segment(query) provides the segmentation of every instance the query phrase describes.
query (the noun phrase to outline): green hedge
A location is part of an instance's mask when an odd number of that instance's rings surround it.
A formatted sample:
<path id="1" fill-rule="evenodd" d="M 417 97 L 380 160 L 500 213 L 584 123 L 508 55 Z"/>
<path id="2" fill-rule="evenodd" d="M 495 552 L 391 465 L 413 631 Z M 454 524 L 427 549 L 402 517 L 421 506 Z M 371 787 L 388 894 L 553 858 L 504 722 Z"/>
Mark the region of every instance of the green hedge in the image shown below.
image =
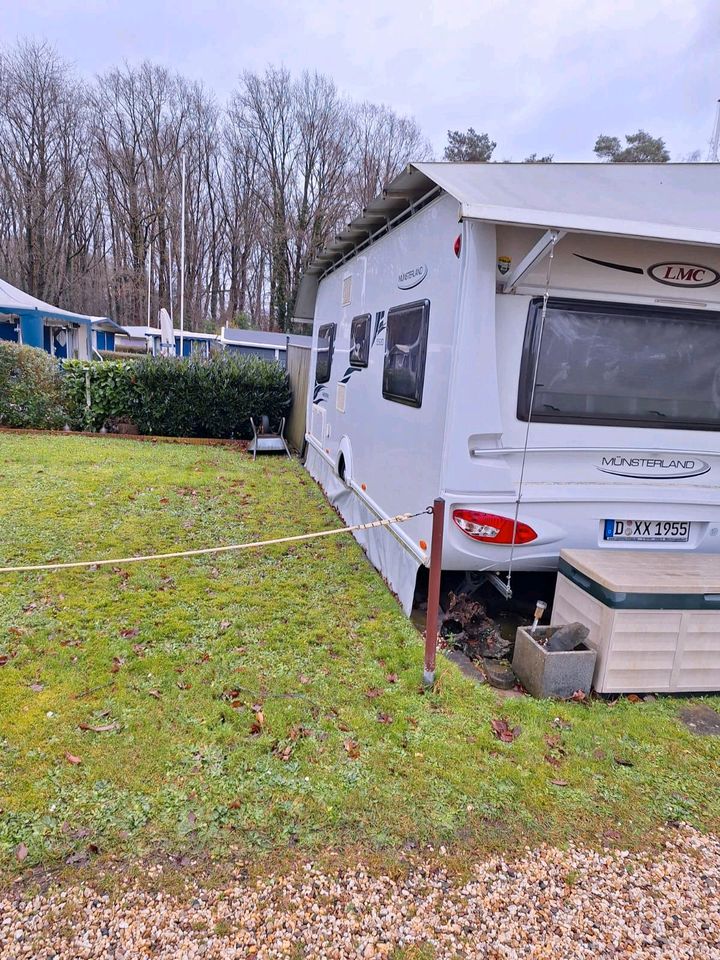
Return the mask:
<path id="1" fill-rule="evenodd" d="M 252 356 L 217 354 L 209 359 L 146 357 L 135 360 L 111 361 L 66 361 L 64 365 L 66 388 L 72 426 L 78 429 L 98 429 L 112 425 L 113 421 L 129 420 L 144 434 L 220 438 L 248 438 L 251 434 L 249 418 L 266 414 L 274 424 L 287 414 L 291 399 L 288 377 L 281 366 Z"/>
<path id="2" fill-rule="evenodd" d="M 0 425 L 17 428 L 58 429 L 64 427 L 68 416 L 64 402 L 63 379 L 57 361 L 43 350 L 8 342 L 0 342 Z"/>
<path id="3" fill-rule="evenodd" d="M 79 430 L 99 430 L 115 420 L 129 419 L 134 400 L 134 391 L 130 366 L 132 361 L 109 361 L 105 362 L 72 360 L 66 360 L 63 364 L 65 395 L 71 426 Z"/>

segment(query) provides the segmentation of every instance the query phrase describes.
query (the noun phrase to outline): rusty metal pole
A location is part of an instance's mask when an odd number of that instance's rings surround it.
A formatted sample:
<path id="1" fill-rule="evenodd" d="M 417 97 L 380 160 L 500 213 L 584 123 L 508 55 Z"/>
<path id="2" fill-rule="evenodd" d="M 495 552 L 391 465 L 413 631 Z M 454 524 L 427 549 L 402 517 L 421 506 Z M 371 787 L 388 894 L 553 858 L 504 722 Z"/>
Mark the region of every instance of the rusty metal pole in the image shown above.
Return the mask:
<path id="1" fill-rule="evenodd" d="M 435 678 L 436 655 L 441 573 L 445 502 L 443 498 L 439 497 L 434 500 L 432 512 L 433 521 L 432 526 L 429 580 L 427 606 L 425 641 L 425 655 L 423 681 L 426 686 L 433 686 Z"/>

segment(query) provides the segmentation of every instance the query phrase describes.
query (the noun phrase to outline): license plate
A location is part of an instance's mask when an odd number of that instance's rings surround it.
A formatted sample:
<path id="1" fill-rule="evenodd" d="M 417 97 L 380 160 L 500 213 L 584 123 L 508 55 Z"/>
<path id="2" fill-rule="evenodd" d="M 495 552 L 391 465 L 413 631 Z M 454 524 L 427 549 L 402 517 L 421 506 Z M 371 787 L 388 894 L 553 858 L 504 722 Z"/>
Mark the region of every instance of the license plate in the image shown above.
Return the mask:
<path id="1" fill-rule="evenodd" d="M 604 523 L 604 540 L 635 542 L 685 542 L 689 540 L 690 522 L 686 521 L 658 521 L 606 519 Z"/>

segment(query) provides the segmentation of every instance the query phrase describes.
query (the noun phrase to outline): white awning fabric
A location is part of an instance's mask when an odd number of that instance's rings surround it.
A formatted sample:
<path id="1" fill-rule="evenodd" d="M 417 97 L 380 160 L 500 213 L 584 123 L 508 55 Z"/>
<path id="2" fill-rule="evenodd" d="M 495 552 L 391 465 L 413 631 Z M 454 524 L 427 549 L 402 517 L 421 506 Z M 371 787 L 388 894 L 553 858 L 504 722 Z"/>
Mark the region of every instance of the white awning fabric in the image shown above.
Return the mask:
<path id="1" fill-rule="evenodd" d="M 28 294 L 0 278 L 0 313 L 22 316 L 33 313 L 52 318 L 61 319 L 76 323 L 80 322 L 89 324 L 93 318 L 87 315 L 75 313 L 50 304 Z"/>
<path id="2" fill-rule="evenodd" d="M 706 163 L 651 164 L 619 163 L 506 164 L 502 163 L 417 163 L 413 167 L 459 201 L 462 218 L 546 228 L 553 227 L 575 232 L 594 233 L 697 244 L 720 245 L 720 164 Z"/>

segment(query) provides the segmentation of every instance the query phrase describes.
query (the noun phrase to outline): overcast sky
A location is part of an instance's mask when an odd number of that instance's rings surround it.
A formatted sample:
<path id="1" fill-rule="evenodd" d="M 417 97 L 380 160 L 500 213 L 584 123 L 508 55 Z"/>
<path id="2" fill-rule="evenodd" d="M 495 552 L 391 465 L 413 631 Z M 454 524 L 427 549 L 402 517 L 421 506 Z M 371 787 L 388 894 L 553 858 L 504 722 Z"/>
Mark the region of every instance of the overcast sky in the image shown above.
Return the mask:
<path id="1" fill-rule="evenodd" d="M 449 128 L 485 130 L 498 144 L 495 159 L 520 159 L 532 152 L 553 153 L 558 160 L 593 159 L 592 147 L 598 133 L 622 135 L 640 127 L 665 138 L 674 160 L 700 149 L 705 160 L 720 91 L 720 3 L 716 0 L 399 0 L 338 0 L 326 3 L 291 0 L 0 0 L 0 35 L 5 44 L 23 36 L 47 39 L 86 76 L 122 63 L 151 59 L 202 81 L 224 100 L 244 69 L 261 70 L 268 64 L 284 64 L 293 71 L 317 70 L 331 75 L 342 90 L 353 97 L 384 103 L 416 117 L 440 158 Z"/>

